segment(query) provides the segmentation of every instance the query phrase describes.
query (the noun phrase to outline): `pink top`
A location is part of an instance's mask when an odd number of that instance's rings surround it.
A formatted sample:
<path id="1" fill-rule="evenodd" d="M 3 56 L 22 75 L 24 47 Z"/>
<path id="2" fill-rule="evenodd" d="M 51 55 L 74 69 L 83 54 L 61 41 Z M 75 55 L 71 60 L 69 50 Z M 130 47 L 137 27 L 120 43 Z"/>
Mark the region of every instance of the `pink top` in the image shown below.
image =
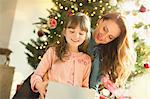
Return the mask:
<path id="1" fill-rule="evenodd" d="M 91 59 L 88 55 L 81 52 L 77 53 L 68 53 L 69 57 L 66 57 L 64 62 L 57 60 L 58 58 L 55 53 L 55 48 L 51 47 L 46 51 L 46 52 L 43 57 L 37 68 L 34 73 L 31 77 L 31 87 L 33 91 L 37 91 L 35 90 L 35 86 L 36 82 L 41 81 L 45 73 L 48 71 L 48 76 L 49 80 L 57 82 L 60 82 L 65 84 L 69 84 L 73 86 L 75 86 L 88 87 L 90 71 L 91 69 Z"/>

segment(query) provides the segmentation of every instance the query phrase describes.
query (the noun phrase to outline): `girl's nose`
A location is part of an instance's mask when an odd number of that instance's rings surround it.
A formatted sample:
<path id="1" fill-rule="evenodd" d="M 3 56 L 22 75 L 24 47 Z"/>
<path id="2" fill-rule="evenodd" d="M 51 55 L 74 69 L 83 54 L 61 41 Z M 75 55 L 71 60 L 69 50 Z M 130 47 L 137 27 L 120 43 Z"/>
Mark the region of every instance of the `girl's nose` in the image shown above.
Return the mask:
<path id="1" fill-rule="evenodd" d="M 79 33 L 77 31 L 74 36 L 75 38 L 79 38 Z"/>

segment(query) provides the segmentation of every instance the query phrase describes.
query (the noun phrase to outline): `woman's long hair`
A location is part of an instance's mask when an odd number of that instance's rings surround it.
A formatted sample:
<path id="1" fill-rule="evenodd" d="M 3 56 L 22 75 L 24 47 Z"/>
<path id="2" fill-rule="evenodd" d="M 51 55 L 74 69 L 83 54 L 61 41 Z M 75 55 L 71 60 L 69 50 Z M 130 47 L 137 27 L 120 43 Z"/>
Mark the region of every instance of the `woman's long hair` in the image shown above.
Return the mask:
<path id="1" fill-rule="evenodd" d="M 114 40 L 111 42 L 107 44 L 101 45 L 102 52 L 101 50 L 102 56 L 102 66 L 99 67 L 101 67 L 100 72 L 105 75 L 105 74 L 109 75 L 110 79 L 117 84 L 117 85 L 122 86 L 124 85 L 131 72 L 131 69 L 134 65 L 135 59 L 134 55 L 131 53 L 133 53 L 132 49 L 134 49 L 133 47 L 131 48 L 129 41 L 129 39 L 127 33 L 127 29 L 123 20 L 120 14 L 121 13 L 109 13 L 105 15 L 102 18 L 103 21 L 112 20 L 117 24 L 121 31 L 120 35 Z"/>
<path id="2" fill-rule="evenodd" d="M 78 47 L 79 52 L 83 52 L 87 53 L 87 47 L 89 46 L 87 46 L 89 42 L 90 34 L 91 36 L 91 30 L 90 32 L 91 27 L 90 18 L 86 15 L 82 13 L 77 13 L 77 14 L 70 16 L 65 20 L 64 24 L 64 28 L 61 34 L 60 43 L 56 45 L 55 44 L 56 50 L 56 54 L 60 60 L 64 60 L 63 59 L 65 55 L 68 51 L 68 47 L 66 39 L 64 35 L 65 29 L 69 28 L 73 28 L 73 29 L 77 27 L 79 25 L 81 29 L 82 30 L 87 32 L 85 41 Z"/>

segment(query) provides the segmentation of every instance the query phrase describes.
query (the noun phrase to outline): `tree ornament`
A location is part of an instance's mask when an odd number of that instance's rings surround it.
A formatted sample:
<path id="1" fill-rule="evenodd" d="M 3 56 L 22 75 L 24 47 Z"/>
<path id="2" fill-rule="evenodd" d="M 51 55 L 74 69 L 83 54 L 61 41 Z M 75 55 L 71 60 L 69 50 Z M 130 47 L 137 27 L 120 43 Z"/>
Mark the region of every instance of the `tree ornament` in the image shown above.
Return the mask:
<path id="1" fill-rule="evenodd" d="M 145 63 L 144 66 L 144 68 L 148 69 L 149 67 L 150 69 L 150 65 L 147 63 Z"/>
<path id="2" fill-rule="evenodd" d="M 53 18 L 50 18 L 47 23 L 50 29 L 55 29 L 57 25 L 57 21 Z"/>
<path id="3" fill-rule="evenodd" d="M 45 33 L 41 30 L 40 29 L 37 33 L 39 37 L 42 37 Z"/>
<path id="4" fill-rule="evenodd" d="M 143 13 L 146 12 L 146 7 L 145 7 L 142 5 L 139 10 L 139 11 Z"/>

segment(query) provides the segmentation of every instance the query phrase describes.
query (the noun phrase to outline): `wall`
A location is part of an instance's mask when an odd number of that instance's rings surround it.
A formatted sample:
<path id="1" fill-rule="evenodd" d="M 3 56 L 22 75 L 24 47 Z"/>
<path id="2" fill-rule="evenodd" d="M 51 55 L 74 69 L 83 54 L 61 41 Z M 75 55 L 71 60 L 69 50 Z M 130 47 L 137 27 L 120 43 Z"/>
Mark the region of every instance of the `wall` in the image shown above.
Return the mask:
<path id="1" fill-rule="evenodd" d="M 11 30 L 14 17 L 16 5 L 17 0 L 10 0 L 12 1 L 8 0 L 0 0 L 0 47 L 8 48 Z M 0 64 L 3 64 L 5 60 L 5 57 L 1 55 L 0 56 Z"/>
<path id="2" fill-rule="evenodd" d="M 37 35 L 33 33 L 33 31 L 35 28 L 36 27 L 32 25 L 34 24 L 32 23 L 39 22 L 39 19 L 37 18 L 41 17 L 46 18 L 49 14 L 46 9 L 48 9 L 54 6 L 51 0 L 18 0 L 17 3 L 15 15 L 12 29 L 11 34 L 10 40 L 9 43 L 9 47 L 13 52 L 10 57 L 10 65 L 15 67 L 15 72 L 13 84 L 12 91 L 12 95 L 15 93 L 16 89 L 16 84 L 20 84 L 22 80 L 23 80 L 29 75 L 33 72 L 33 70 L 29 64 L 27 63 L 27 59 L 25 53 L 25 51 L 27 51 L 24 46 L 19 42 L 22 41 L 26 43 L 28 43 L 31 38 L 36 38 Z"/>

